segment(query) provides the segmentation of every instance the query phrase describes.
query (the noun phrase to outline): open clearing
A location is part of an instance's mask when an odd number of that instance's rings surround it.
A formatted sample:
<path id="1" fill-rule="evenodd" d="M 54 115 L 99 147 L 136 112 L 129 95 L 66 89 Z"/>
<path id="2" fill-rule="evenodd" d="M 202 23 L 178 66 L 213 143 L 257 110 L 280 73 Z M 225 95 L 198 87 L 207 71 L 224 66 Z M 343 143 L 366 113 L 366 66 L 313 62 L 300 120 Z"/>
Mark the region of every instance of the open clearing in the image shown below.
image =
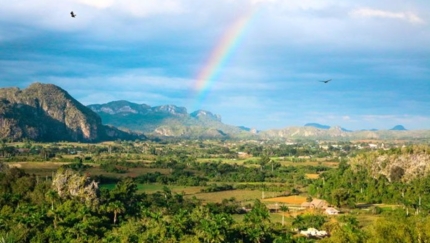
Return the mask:
<path id="1" fill-rule="evenodd" d="M 258 190 L 235 190 L 204 193 L 200 190 L 206 187 L 194 186 L 181 186 L 169 185 L 167 186 L 173 193 L 184 194 L 186 198 L 191 198 L 195 197 L 205 203 L 220 203 L 225 199 L 229 199 L 234 198 L 238 201 L 247 201 L 251 202 L 256 199 L 261 199 L 262 192 Z M 163 191 L 163 188 L 167 185 L 157 184 L 138 184 L 138 193 L 154 193 L 159 191 Z M 101 184 L 100 187 L 101 188 L 113 189 L 115 186 L 114 182 L 109 184 Z"/>
<path id="2" fill-rule="evenodd" d="M 51 176 L 52 174 L 53 173 L 57 171 L 59 167 L 63 165 L 70 164 L 70 162 L 14 162 L 12 163 L 7 163 L 10 167 L 14 167 L 22 169 L 27 173 L 42 176 Z"/>
<path id="3" fill-rule="evenodd" d="M 96 163 L 85 163 L 83 164 L 90 166 L 90 168 L 88 168 L 84 171 L 89 175 L 101 175 L 115 177 L 119 178 L 124 177 L 135 177 L 143 174 L 152 173 L 158 172 L 162 174 L 170 174 L 170 170 L 161 168 L 146 168 L 148 167 L 140 168 L 142 167 L 134 168 L 129 168 L 126 173 L 107 172 L 100 168 L 100 164 Z M 8 163 L 9 166 L 19 168 L 30 174 L 41 175 L 41 176 L 50 175 L 55 172 L 63 165 L 71 164 L 73 162 L 56 162 L 49 161 L 45 162 L 14 162 Z"/>
<path id="4" fill-rule="evenodd" d="M 213 192 L 209 193 L 198 193 L 191 196 L 195 197 L 194 196 L 198 199 L 203 201 L 204 202 L 216 202 L 220 203 L 224 199 L 229 199 L 233 197 L 234 198 L 238 201 L 252 201 L 256 199 L 261 199 L 262 193 L 261 191 L 257 190 L 232 190 L 230 191 Z"/>
<path id="5" fill-rule="evenodd" d="M 172 193 L 175 193 L 189 195 L 193 195 L 200 192 L 204 187 L 194 186 L 196 187 L 184 186 L 180 186 L 171 185 L 167 186 Z M 149 194 L 157 192 L 162 192 L 164 188 L 167 185 L 157 184 L 137 184 L 138 192 L 139 193 L 147 193 Z M 116 184 L 114 183 L 111 183 L 107 184 L 101 184 L 100 187 L 101 188 L 113 189 L 114 188 Z"/>

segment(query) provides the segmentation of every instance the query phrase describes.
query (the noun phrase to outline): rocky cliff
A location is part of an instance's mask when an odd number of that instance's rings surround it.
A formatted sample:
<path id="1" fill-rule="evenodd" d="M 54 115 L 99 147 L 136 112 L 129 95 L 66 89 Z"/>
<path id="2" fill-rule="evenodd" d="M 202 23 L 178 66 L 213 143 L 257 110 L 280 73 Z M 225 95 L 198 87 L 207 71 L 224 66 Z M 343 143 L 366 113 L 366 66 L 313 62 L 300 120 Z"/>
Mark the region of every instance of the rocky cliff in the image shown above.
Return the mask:
<path id="1" fill-rule="evenodd" d="M 362 170 L 362 169 L 366 170 L 368 174 L 377 179 L 381 175 L 387 178 L 391 182 L 399 181 L 408 182 L 414 179 L 426 176 L 430 174 L 430 147 L 423 145 L 414 145 L 414 146 L 392 149 L 387 151 L 379 150 L 368 153 L 362 154 L 350 159 L 351 168 L 355 171 Z"/>
<path id="2" fill-rule="evenodd" d="M 5 138 L 16 140 L 27 138 L 38 141 L 76 141 L 91 142 L 115 139 L 132 139 L 133 135 L 127 133 L 114 128 L 102 125 L 100 117 L 90 109 L 78 102 L 65 91 L 57 86 L 50 84 L 34 83 L 27 88 L 22 90 L 18 88 L 6 88 L 0 89 L 0 138 Z"/>

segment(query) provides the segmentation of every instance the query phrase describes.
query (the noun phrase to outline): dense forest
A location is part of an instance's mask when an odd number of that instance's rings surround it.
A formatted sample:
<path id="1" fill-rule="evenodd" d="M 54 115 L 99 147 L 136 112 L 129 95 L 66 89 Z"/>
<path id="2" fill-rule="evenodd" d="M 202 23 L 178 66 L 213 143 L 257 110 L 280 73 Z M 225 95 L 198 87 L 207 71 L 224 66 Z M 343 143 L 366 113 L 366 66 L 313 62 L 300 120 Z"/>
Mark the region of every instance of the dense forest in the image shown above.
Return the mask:
<path id="1" fill-rule="evenodd" d="M 136 185 L 130 177 L 119 181 L 113 190 L 98 190 L 97 186 L 91 188 L 91 183 L 87 177 L 67 169 L 60 169 L 52 181 L 44 181 L 15 168 L 9 169 L 3 164 L 3 172 L 1 176 L 1 195 L 0 202 L 1 208 L 0 225 L 1 239 L 6 242 L 240 242 L 271 242 L 275 240 L 292 239 L 292 234 L 286 229 L 270 223 L 269 214 L 264 204 L 257 200 L 253 205 L 253 209 L 246 214 L 242 222 L 235 222 L 231 215 L 243 213 L 234 199 L 220 204 L 203 205 L 197 201 L 187 200 L 180 194 L 172 194 L 167 187 L 161 192 L 148 195 L 136 193 L 137 189 Z"/>
<path id="2" fill-rule="evenodd" d="M 14 147 L 3 142 L 0 156 L 4 162 L 0 163 L 0 242 L 315 242 L 430 242 L 430 176 L 426 172 L 430 151 L 428 146 L 418 145 L 383 150 L 341 151 L 334 148 L 322 151 L 312 145 L 278 146 L 256 146 L 247 144 L 237 145 L 239 151 L 254 151 L 256 156 L 239 163 L 230 163 L 208 155 L 215 154 L 232 154 L 238 149 L 206 144 L 196 144 L 200 149 L 184 149 L 185 146 L 172 146 L 168 144 L 146 144 L 143 149 L 131 144 L 120 144 L 105 146 L 90 145 L 79 147 L 50 146 L 36 145 L 28 141 Z M 234 198 L 224 199 L 220 202 L 206 202 L 170 190 L 172 185 L 202 186 L 202 193 L 208 192 L 237 190 L 242 188 L 270 190 L 291 195 L 304 195 L 308 197 L 325 199 L 332 205 L 342 210 L 343 214 L 331 216 L 319 211 L 311 211 L 301 214 L 288 213 L 289 220 L 288 224 L 274 220 L 267 204 L 260 200 L 243 202 Z M 22 169 L 8 165 L 17 161 L 44 161 L 48 163 L 58 161 L 60 156 L 62 161 L 67 161 L 55 173 L 44 176 L 28 173 Z M 291 156 L 287 166 L 286 161 L 275 159 L 281 154 L 297 153 L 315 156 L 307 158 L 312 161 L 318 154 L 341 155 L 345 158 L 337 158 L 338 167 L 330 167 L 321 163 L 303 164 L 297 155 Z M 298 232 L 309 228 L 315 228 L 327 231 L 330 236 L 325 238 L 304 237 Z M 163 190 L 150 193 L 141 192 L 137 185 L 164 184 Z M 130 177 L 121 175 L 143 168 L 168 172 L 148 172 Z M 118 176 L 97 175 L 93 174 L 95 163 L 101 170 Z M 421 164 L 422 174 L 412 173 L 414 164 Z M 308 179 L 306 173 L 320 174 L 318 179 Z M 84 150 L 93 152 L 77 155 L 72 154 Z M 115 184 L 112 188 L 102 187 L 105 183 Z M 279 210 L 283 212 L 291 211 L 283 205 Z M 196 154 L 205 154 L 203 163 Z M 378 162 L 380 167 L 368 166 Z"/>

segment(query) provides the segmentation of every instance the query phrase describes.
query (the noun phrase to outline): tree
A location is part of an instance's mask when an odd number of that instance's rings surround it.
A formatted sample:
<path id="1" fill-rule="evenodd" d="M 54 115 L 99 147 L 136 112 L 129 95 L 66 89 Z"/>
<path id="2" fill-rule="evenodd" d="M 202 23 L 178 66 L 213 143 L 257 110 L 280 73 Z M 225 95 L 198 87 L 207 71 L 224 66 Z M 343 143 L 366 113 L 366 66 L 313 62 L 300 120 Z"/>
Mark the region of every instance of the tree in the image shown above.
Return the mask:
<path id="1" fill-rule="evenodd" d="M 125 212 L 125 208 L 123 203 L 119 201 L 112 201 L 114 202 L 109 202 L 106 209 L 108 212 L 112 212 L 114 214 L 113 223 L 116 224 L 117 220 L 117 215 Z"/>
<path id="2" fill-rule="evenodd" d="M 47 199 L 51 201 L 51 210 L 54 210 L 54 202 L 57 198 L 58 200 L 58 193 L 54 190 L 50 190 L 45 194 L 47 198 Z"/>
<path id="3" fill-rule="evenodd" d="M 263 170 L 263 169 L 270 161 L 270 157 L 265 155 L 263 155 L 259 160 L 260 168 L 262 172 Z"/>
<path id="4" fill-rule="evenodd" d="M 332 202 L 338 207 L 349 205 L 353 204 L 352 200 L 353 198 L 349 192 L 349 191 L 346 190 L 342 188 L 340 188 L 332 191 L 331 195 L 332 197 Z"/>
<path id="5" fill-rule="evenodd" d="M 309 228 L 313 228 L 320 229 L 323 224 L 325 223 L 327 218 L 325 216 L 319 215 L 307 214 L 309 215 L 298 215 L 293 221 L 292 226 L 301 230 Z"/>
<path id="6" fill-rule="evenodd" d="M 0 142 L 0 150 L 2 154 L 2 157 L 5 157 L 6 148 L 7 146 L 6 141 L 5 139 L 1 139 Z"/>
<path id="7" fill-rule="evenodd" d="M 270 237 L 268 233 L 269 233 L 270 214 L 265 204 L 264 204 L 259 200 L 255 200 L 252 210 L 246 214 L 243 220 L 244 224 L 243 226 L 245 235 L 253 242 L 257 242 L 259 243 L 266 240 Z"/>
<path id="8" fill-rule="evenodd" d="M 137 190 L 137 186 L 133 181 L 131 178 L 125 178 L 117 183 L 115 187 L 111 192 L 111 197 L 116 200 L 122 201 L 124 203 L 129 203 L 134 196 Z"/>
<path id="9" fill-rule="evenodd" d="M 206 207 L 204 208 L 199 208 L 193 211 L 192 217 L 196 225 L 194 230 L 196 234 L 200 240 L 206 243 L 211 243 L 232 242 L 228 239 L 229 237 L 229 232 L 231 228 L 233 221 L 231 215 L 223 213 L 219 214 L 214 214 L 210 213 Z"/>
<path id="10" fill-rule="evenodd" d="M 282 215 L 282 225 L 284 225 L 284 221 L 285 213 L 288 212 L 289 212 L 289 208 L 284 204 L 280 206 L 280 210 L 283 212 Z"/>

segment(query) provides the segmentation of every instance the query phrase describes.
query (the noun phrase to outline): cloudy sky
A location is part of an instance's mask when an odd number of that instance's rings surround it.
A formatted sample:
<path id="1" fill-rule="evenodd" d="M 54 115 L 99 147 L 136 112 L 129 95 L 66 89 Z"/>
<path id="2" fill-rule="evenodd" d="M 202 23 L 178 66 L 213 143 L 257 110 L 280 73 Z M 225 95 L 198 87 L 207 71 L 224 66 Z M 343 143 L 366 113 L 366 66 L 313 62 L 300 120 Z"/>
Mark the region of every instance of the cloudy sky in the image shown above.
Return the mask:
<path id="1" fill-rule="evenodd" d="M 388 129 L 400 123 L 409 129 L 430 129 L 430 2 L 426 0 L 405 1 L 401 0 L 360 1 L 346 0 L 222 0 L 211 1 L 189 0 L 0 0 L 0 87 L 26 87 L 33 82 L 51 83 L 62 87 L 83 104 L 99 104 L 117 100 L 123 100 L 155 106 L 169 104 L 186 107 L 189 112 L 202 109 L 221 115 L 224 123 L 263 129 L 301 126 L 309 122 L 341 126 L 348 129 Z M 71 18 L 70 11 L 75 11 L 77 18 Z M 333 79 L 327 84 L 318 81 Z"/>

